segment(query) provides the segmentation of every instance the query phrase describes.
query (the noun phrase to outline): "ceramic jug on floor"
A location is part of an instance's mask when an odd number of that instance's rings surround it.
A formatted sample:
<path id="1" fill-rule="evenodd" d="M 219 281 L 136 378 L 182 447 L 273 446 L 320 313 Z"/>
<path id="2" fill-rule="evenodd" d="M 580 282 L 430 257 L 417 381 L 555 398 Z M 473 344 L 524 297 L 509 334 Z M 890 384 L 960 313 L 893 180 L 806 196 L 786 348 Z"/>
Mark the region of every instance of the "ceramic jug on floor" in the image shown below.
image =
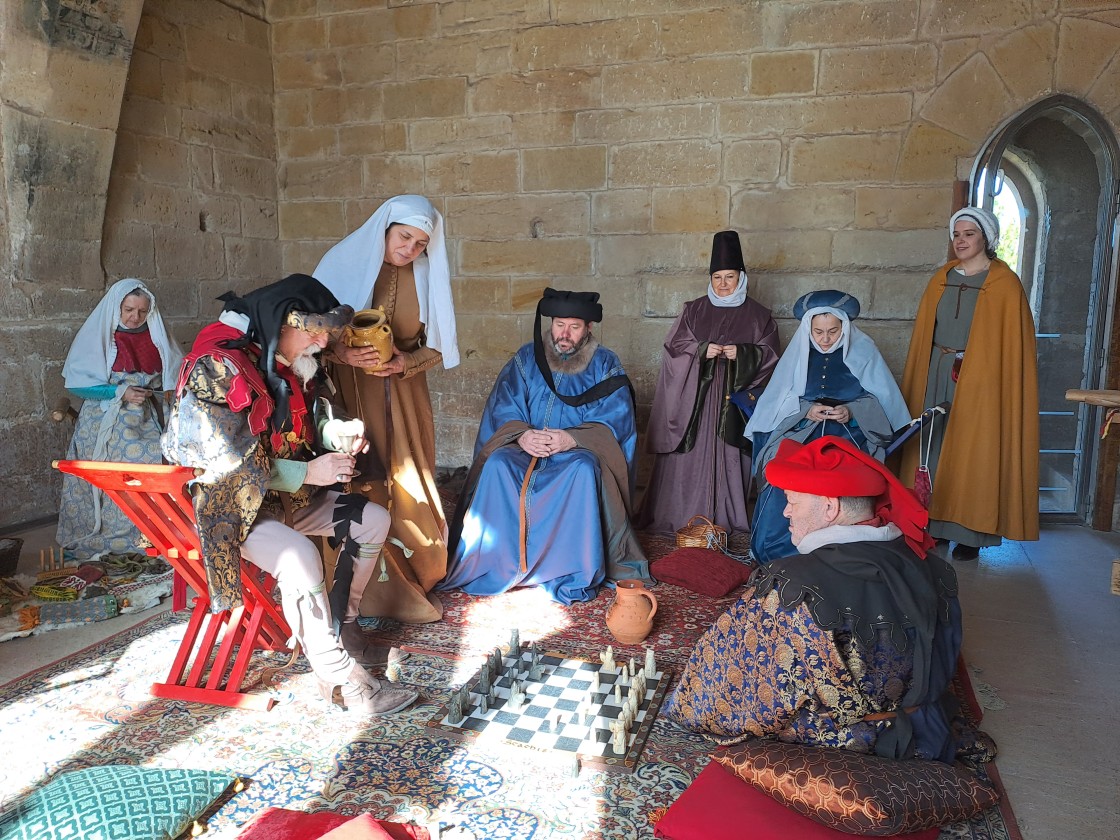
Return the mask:
<path id="1" fill-rule="evenodd" d="M 658 604 L 656 597 L 646 589 L 641 580 L 628 579 L 617 581 L 613 602 L 607 608 L 605 616 L 607 626 L 613 638 L 621 644 L 628 645 L 636 645 L 645 639 L 651 631 Z"/>

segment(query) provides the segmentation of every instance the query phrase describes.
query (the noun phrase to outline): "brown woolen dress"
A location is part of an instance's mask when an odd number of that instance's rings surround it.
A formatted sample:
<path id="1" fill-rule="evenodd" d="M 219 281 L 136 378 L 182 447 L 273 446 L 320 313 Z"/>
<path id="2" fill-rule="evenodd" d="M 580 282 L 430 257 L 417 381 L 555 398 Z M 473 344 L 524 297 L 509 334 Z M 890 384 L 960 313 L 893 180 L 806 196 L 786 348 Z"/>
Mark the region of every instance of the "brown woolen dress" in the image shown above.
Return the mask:
<path id="1" fill-rule="evenodd" d="M 377 376 L 344 364 L 334 363 L 332 376 L 350 413 L 364 421 L 371 446 L 369 454 L 357 464 L 363 476 L 351 485 L 374 502 L 389 508 L 391 519 L 389 537 L 397 539 L 413 552 L 408 558 L 398 546 L 386 543 L 384 552 L 389 581 L 379 581 L 376 572 L 365 592 L 361 605 L 361 615 L 393 618 L 406 623 L 427 623 L 442 618 L 442 602 L 429 590 L 447 574 L 447 525 L 435 482 L 435 430 L 425 371 L 442 362 L 442 354 L 424 345 L 424 326 L 420 320 L 417 293 L 411 265 L 398 268 L 385 263 L 374 286 L 372 308 L 383 306 L 392 329 L 395 347 L 404 355 L 405 369 L 403 375 Z"/>

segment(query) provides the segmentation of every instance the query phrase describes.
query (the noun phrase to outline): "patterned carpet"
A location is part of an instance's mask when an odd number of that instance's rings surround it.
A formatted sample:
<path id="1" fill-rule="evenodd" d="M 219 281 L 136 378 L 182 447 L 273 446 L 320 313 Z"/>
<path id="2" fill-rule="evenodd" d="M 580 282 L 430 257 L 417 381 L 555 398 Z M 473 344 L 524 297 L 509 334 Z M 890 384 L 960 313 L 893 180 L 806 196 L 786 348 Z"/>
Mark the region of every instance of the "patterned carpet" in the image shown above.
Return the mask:
<path id="1" fill-rule="evenodd" d="M 185 615 L 163 614 L 88 649 L 0 688 L 0 727 L 9 748 L 0 770 L 0 813 L 56 772 L 107 763 L 224 770 L 251 778 L 251 785 L 221 808 L 211 821 L 208 837 L 230 838 L 249 817 L 268 805 L 349 813 L 371 812 L 375 817 L 458 826 L 474 838 L 610 838 L 616 840 L 653 837 L 651 815 L 672 803 L 707 762 L 711 744 L 659 720 L 633 776 L 585 770 L 573 778 L 570 763 L 550 754 L 510 745 L 466 745 L 427 729 L 426 725 L 450 692 L 474 673 L 481 656 L 517 626 L 524 641 L 534 639 L 578 653 L 593 653 L 607 642 L 603 616 L 610 594 L 570 609 L 560 608 L 528 589 L 490 599 L 448 594 L 446 621 L 428 626 L 390 629 L 387 633 L 415 652 L 404 665 L 403 680 L 421 691 L 421 701 L 403 714 L 386 719 L 357 720 L 317 699 L 312 678 L 303 663 L 274 690 L 280 703 L 269 713 L 247 712 L 150 698 L 147 686 L 165 677 L 165 668 L 184 630 Z M 694 639 L 732 600 L 715 601 L 663 584 L 656 588 L 661 605 L 651 642 L 657 648 L 659 661 L 678 671 Z M 1004 815 L 994 808 L 971 822 L 944 828 L 941 840 L 1015 840 Z M 260 655 L 259 665 L 278 664 L 281 657 Z"/>

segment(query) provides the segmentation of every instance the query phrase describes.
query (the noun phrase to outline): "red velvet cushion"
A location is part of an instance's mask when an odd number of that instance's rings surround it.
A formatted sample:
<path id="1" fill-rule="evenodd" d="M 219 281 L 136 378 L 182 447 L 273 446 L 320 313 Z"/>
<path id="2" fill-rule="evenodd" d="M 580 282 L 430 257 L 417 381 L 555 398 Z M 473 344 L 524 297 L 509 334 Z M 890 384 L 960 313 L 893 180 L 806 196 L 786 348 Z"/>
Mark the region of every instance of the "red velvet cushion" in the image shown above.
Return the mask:
<path id="1" fill-rule="evenodd" d="M 851 840 L 852 835 L 824 826 L 785 807 L 740 779 L 713 761 L 704 769 L 655 826 L 655 836 L 664 840 Z M 939 830 L 934 828 L 916 834 L 900 835 L 908 840 L 937 840 Z"/>
<path id="2" fill-rule="evenodd" d="M 892 836 L 965 820 L 999 802 L 998 790 L 965 768 L 934 761 L 918 759 L 897 760 L 819 746 L 756 740 L 719 751 L 713 757 L 721 766 L 782 804 L 824 825 L 862 836 Z"/>
<path id="3" fill-rule="evenodd" d="M 656 580 L 675 585 L 715 598 L 726 596 L 733 590 L 747 581 L 755 567 L 737 561 L 718 551 L 705 548 L 688 547 L 677 549 L 666 556 L 650 564 L 650 572 Z"/>
<path id="4" fill-rule="evenodd" d="M 236 840 L 319 840 L 326 836 L 333 840 L 379 837 L 370 826 L 371 822 L 382 830 L 381 837 L 387 836 L 397 840 L 431 840 L 427 829 L 413 825 L 374 820 L 367 814 L 356 817 L 324 811 L 310 813 L 274 807 L 269 807 L 255 815 L 236 836 Z M 363 828 L 367 833 L 354 833 Z M 341 832 L 352 832 L 335 834 L 336 828 Z"/>
<path id="5" fill-rule="evenodd" d="M 416 826 L 377 820 L 367 813 L 353 818 L 322 835 L 319 840 L 429 840 L 430 836 L 427 829 Z"/>

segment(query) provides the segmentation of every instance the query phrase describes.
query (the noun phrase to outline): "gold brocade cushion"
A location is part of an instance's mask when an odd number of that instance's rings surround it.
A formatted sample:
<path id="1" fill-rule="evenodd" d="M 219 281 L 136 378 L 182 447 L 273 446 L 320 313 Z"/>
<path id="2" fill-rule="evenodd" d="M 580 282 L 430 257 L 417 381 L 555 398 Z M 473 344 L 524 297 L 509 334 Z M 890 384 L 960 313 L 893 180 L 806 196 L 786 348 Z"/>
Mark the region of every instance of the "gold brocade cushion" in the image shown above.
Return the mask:
<path id="1" fill-rule="evenodd" d="M 995 787 L 962 766 L 921 759 L 897 760 L 826 747 L 761 740 L 735 746 L 712 755 L 715 761 L 782 804 L 822 824 L 856 835 L 879 836 L 908 833 L 967 819 L 999 802 L 999 794 Z"/>

